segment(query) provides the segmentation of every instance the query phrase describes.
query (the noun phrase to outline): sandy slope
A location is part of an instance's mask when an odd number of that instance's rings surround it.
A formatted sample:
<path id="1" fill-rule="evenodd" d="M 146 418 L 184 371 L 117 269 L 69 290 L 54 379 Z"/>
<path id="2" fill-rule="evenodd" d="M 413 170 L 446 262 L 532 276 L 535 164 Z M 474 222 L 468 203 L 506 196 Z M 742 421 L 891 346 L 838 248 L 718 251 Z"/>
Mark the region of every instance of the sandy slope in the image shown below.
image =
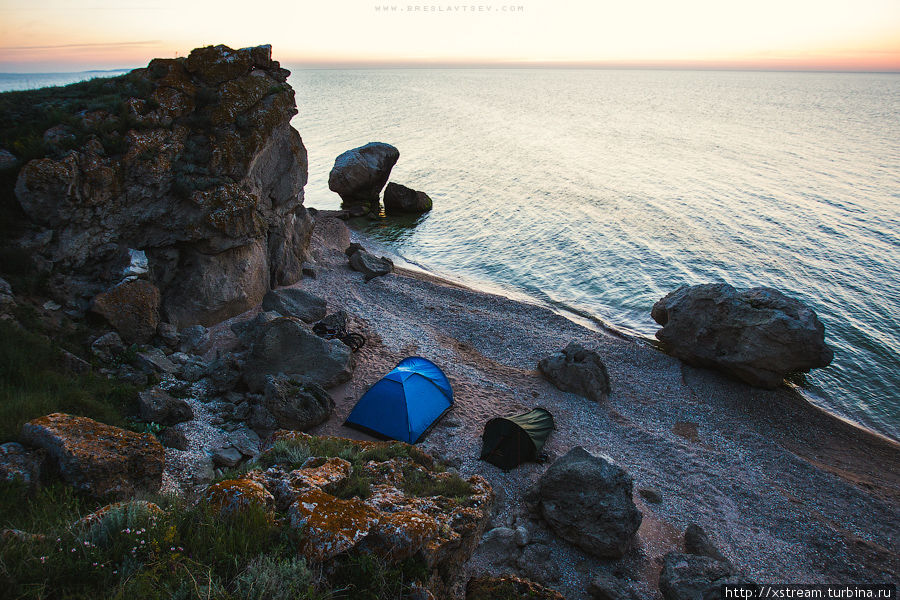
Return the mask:
<path id="1" fill-rule="evenodd" d="M 314 250 L 319 276 L 296 284 L 327 299 L 330 311 L 342 308 L 355 317 L 351 329 L 362 331 L 370 341 L 358 354 L 354 379 L 332 391 L 338 404 L 334 417 L 314 432 L 366 438 L 341 424 L 364 391 L 407 355 L 420 355 L 434 361 L 446 371 L 455 391 L 456 406 L 421 445 L 427 450 L 452 462 L 466 476 L 479 472 L 498 490 L 499 506 L 494 525 L 527 526 L 536 538 L 549 538 L 554 566 L 536 568 L 559 578 L 548 583 L 572 600 L 587 598 L 586 586 L 594 574 L 604 572 L 642 580 L 644 596 L 654 597 L 661 555 L 679 545 L 681 533 L 689 522 L 700 522 L 732 561 L 760 582 L 897 582 L 900 571 L 900 448 L 821 413 L 786 388 L 775 391 L 757 390 L 705 370 L 688 367 L 642 342 L 588 329 L 541 307 L 482 293 L 418 274 L 401 272 L 364 283 L 361 274 L 351 271 L 337 247 Z M 635 481 L 635 498 L 645 517 L 633 550 L 621 561 L 596 560 L 549 535 L 528 514 L 521 498 L 548 465 L 527 464 L 507 474 L 478 459 L 482 427 L 489 418 L 528 410 L 539 405 L 551 410 L 558 425 L 546 448 L 556 458 L 576 444 L 610 457 L 629 471 Z M 557 389 L 536 372 L 537 360 L 575 340 L 599 351 L 609 369 L 613 393 L 603 406 Z M 471 573 L 509 571 L 494 557 L 477 552 L 467 567 Z M 648 504 L 637 495 L 642 486 L 660 491 L 662 504 Z"/>

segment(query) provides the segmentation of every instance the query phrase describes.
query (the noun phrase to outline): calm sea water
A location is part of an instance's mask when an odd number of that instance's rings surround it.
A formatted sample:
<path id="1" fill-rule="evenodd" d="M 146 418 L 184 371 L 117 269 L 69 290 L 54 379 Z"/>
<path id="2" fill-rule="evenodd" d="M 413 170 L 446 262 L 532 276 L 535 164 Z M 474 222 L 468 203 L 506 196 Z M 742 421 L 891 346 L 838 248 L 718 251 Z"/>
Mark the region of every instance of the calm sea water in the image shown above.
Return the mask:
<path id="1" fill-rule="evenodd" d="M 318 208 L 338 208 L 340 199 L 327 189 L 327 175 L 338 153 L 374 140 L 395 144 L 402 153 L 390 179 L 430 193 L 436 208 L 422 219 L 386 219 L 367 226 L 367 233 L 408 261 L 438 273 L 518 294 L 575 314 L 597 317 L 616 327 L 651 338 L 658 327 L 649 316 L 654 302 L 679 285 L 721 281 L 743 287 L 763 285 L 779 288 L 813 306 L 826 327 L 826 338 L 835 350 L 835 362 L 800 380 L 804 394 L 819 406 L 899 440 L 900 436 L 900 74 L 859 74 L 587 70 L 295 70 L 289 81 L 296 91 L 299 113 L 293 121 L 309 150 L 310 174 L 306 204 Z M 35 79 L 30 86 L 69 83 Z M 9 80 L 0 75 L 0 89 L 10 89 Z"/>
<path id="2" fill-rule="evenodd" d="M 291 78 L 300 112 L 293 122 L 309 150 L 310 170 L 306 205 L 337 209 L 340 199 L 327 189 L 327 175 L 337 154 L 370 141 L 391 142 L 402 153 L 390 179 L 428 192 L 436 208 L 421 221 L 388 219 L 368 227 L 368 232 L 409 261 L 436 272 L 511 289 L 558 308 L 598 317 L 613 325 L 651 338 L 658 327 L 649 314 L 654 302 L 680 285 L 722 281 L 738 286 L 773 286 L 805 301 L 816 309 L 837 358 L 829 368 L 814 371 L 800 382 L 805 393 L 815 404 L 900 440 L 900 75 L 732 72 L 582 70 L 295 70 Z"/>

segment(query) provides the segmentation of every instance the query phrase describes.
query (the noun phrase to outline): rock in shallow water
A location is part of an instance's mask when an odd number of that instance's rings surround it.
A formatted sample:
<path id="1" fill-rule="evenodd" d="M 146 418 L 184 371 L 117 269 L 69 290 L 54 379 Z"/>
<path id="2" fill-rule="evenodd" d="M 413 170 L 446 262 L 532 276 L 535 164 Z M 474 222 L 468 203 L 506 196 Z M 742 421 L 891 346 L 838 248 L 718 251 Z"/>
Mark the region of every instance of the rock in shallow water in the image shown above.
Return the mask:
<path id="1" fill-rule="evenodd" d="M 329 189 L 339 194 L 344 204 L 351 206 L 361 206 L 371 211 L 379 206 L 379 194 L 389 178 L 391 170 L 399 158 L 399 151 L 388 143 L 372 142 L 365 145 L 345 152 L 338 156 L 329 175 Z"/>
<path id="2" fill-rule="evenodd" d="M 824 342 L 824 327 L 813 310 L 799 301 L 773 289 L 761 287 L 740 291 L 727 284 L 706 284 L 688 287 L 684 286 L 662 298 L 653 307 L 651 315 L 663 327 L 655 334 L 670 354 L 692 365 L 715 368 L 754 386 L 773 389 L 780 385 L 786 375 L 829 365 L 834 353 Z"/>
<path id="3" fill-rule="evenodd" d="M 387 184 L 384 194 L 384 203 L 385 211 L 389 214 L 401 214 L 405 213 L 420 214 L 432 210 L 432 199 L 424 192 L 415 190 L 405 186 L 391 182 Z"/>

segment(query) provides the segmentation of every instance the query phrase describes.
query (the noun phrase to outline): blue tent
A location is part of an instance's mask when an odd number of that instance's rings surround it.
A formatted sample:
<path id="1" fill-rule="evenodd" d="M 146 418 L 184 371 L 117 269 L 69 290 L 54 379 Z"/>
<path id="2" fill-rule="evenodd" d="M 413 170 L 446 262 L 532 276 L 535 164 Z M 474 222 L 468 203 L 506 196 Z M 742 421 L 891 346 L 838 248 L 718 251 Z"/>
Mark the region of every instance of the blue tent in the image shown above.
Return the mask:
<path id="1" fill-rule="evenodd" d="M 403 360 L 389 373 L 370 388 L 358 402 L 344 424 L 384 438 L 397 440 L 413 444 L 418 442 L 428 430 L 453 404 L 453 393 L 449 382 L 441 369 L 430 361 L 419 357 L 411 357 Z"/>

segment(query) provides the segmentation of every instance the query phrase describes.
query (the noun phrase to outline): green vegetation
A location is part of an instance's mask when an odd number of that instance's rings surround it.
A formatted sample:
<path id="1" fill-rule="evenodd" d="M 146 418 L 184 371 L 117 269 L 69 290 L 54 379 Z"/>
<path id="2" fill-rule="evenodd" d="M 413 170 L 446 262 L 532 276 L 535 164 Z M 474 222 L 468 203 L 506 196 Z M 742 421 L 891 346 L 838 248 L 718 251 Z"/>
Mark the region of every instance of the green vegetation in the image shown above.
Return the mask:
<path id="1" fill-rule="evenodd" d="M 400 600 L 408 593 L 411 582 L 427 578 L 427 567 L 415 559 L 393 565 L 371 554 L 348 555 L 331 562 L 327 571 L 311 570 L 298 551 L 303 535 L 264 512 L 260 506 L 225 518 L 203 502 L 191 505 L 175 498 L 153 499 L 165 511 L 159 515 L 138 504 L 108 511 L 100 519 L 74 528 L 71 523 L 100 507 L 97 502 L 77 495 L 72 489 L 59 483 L 32 493 L 20 482 L 0 482 L 0 526 L 42 534 L 44 538 L 27 540 L 9 537 L 0 542 L 0 584 L 9 597 L 27 599 L 50 598 L 94 599 L 99 598 L 177 598 L 339 600 L 361 599 Z"/>
<path id="2" fill-rule="evenodd" d="M 90 373 L 78 375 L 64 371 L 61 351 L 46 337 L 18 328 L 7 322 L 0 322 L 0 442 L 16 439 L 23 424 L 29 420 L 54 412 L 65 412 L 89 417 L 108 424 L 124 426 L 126 415 L 133 413 L 137 388 Z"/>

